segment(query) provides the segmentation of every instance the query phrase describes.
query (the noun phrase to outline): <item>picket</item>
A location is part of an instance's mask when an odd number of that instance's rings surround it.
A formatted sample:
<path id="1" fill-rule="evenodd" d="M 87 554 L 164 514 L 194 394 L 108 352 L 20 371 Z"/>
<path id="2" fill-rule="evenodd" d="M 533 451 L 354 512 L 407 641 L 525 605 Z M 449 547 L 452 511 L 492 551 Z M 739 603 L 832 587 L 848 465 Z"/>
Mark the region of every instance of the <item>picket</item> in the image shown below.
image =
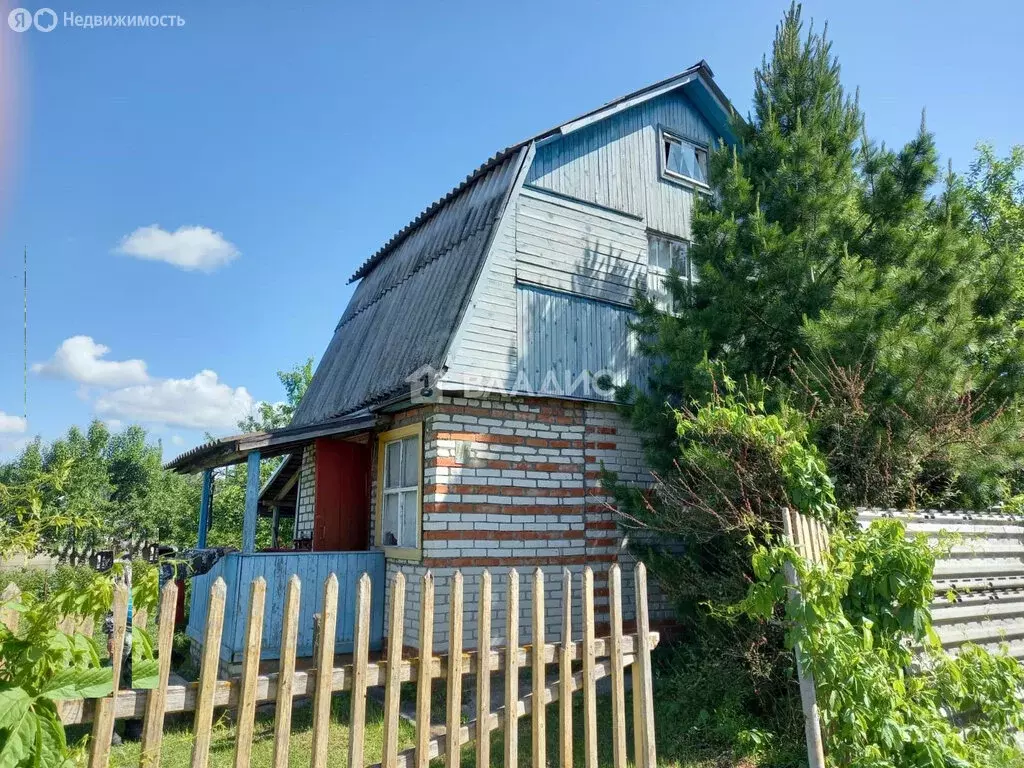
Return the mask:
<path id="1" fill-rule="evenodd" d="M 216 686 L 226 601 L 226 585 L 223 579 L 218 577 L 211 587 L 208 605 L 206 629 L 204 639 L 193 731 L 194 738 L 191 762 L 192 768 L 205 768 L 208 762 L 211 741 L 212 721 L 214 706 L 214 694 Z"/>
<path id="2" fill-rule="evenodd" d="M 115 712 L 115 701 L 118 693 L 123 657 L 124 643 L 127 627 L 128 587 L 121 581 L 114 586 L 113 601 L 113 637 L 111 647 L 111 662 L 113 678 L 113 690 L 111 696 L 99 700 L 97 704 L 97 714 L 93 726 L 89 768 L 105 768 L 109 763 L 111 742 L 113 735 Z"/>
<path id="3" fill-rule="evenodd" d="M 159 756 L 162 742 L 167 686 L 170 672 L 173 641 L 175 609 L 178 589 L 174 581 L 169 581 L 162 589 L 158 616 L 159 630 L 157 647 L 158 669 L 158 683 L 147 701 L 140 751 L 140 768 L 148 768 L 159 765 Z"/>
<path id="4" fill-rule="evenodd" d="M 240 688 L 236 732 L 236 747 L 234 768 L 248 768 L 251 761 L 252 742 L 254 733 L 255 705 L 255 691 L 259 670 L 266 591 L 266 581 L 262 576 L 252 581 L 250 588 L 250 596 Z"/>
<path id="5" fill-rule="evenodd" d="M 419 658 L 403 658 L 406 578 L 399 570 L 388 587 L 389 635 L 384 661 L 369 661 L 371 580 L 365 573 L 357 584 L 354 652 L 351 663 L 335 666 L 332 638 L 338 618 L 339 584 L 333 573 L 324 580 L 314 667 L 296 670 L 296 632 L 299 619 L 300 581 L 293 576 L 285 592 L 280 665 L 276 673 L 260 674 L 260 653 L 267 587 L 261 578 L 252 582 L 245 628 L 246 641 L 241 676 L 218 681 L 220 640 L 223 632 L 226 588 L 221 578 L 211 586 L 198 684 L 168 685 L 172 625 L 162 617 L 172 615 L 176 589 L 171 583 L 162 590 L 159 617 L 160 686 L 154 691 L 131 690 L 98 702 L 71 702 L 64 722 L 94 722 L 93 766 L 105 765 L 110 753 L 110 729 L 114 718 L 145 716 L 140 764 L 145 768 L 159 767 L 162 727 L 166 713 L 194 711 L 192 768 L 204 768 L 210 760 L 213 712 L 218 706 L 236 709 L 235 768 L 247 768 L 252 762 L 255 708 L 259 702 L 275 702 L 273 764 L 279 768 L 289 764 L 292 699 L 312 696 L 312 768 L 321 768 L 334 761 L 327 748 L 332 694 L 351 690 L 348 767 L 365 768 L 367 688 L 382 685 L 384 706 L 381 762 L 372 768 L 428 768 L 431 760 L 442 758 L 448 768 L 459 768 L 462 746 L 475 741 L 476 765 L 491 765 L 491 731 L 504 729 L 504 754 L 498 758 L 508 768 L 519 768 L 518 724 L 521 718 L 531 718 L 531 768 L 547 768 L 545 706 L 557 703 L 559 715 L 558 766 L 573 767 L 573 695 L 583 694 L 584 768 L 597 768 L 596 681 L 611 677 L 613 755 L 616 768 L 626 767 L 625 682 L 626 666 L 632 675 L 634 691 L 633 727 L 635 768 L 656 768 L 650 652 L 660 638 L 648 628 L 646 570 L 638 564 L 635 575 L 637 633 L 624 634 L 622 578 L 618 564 L 608 571 L 610 636 L 596 638 L 593 571 L 584 568 L 578 603 L 570 570 L 562 571 L 560 628 L 547 625 L 545 611 L 545 574 L 536 568 L 530 588 L 530 645 L 520 645 L 520 582 L 517 570 L 509 570 L 505 594 L 495 601 L 490 572 L 480 572 L 475 609 L 478 650 L 463 649 L 464 583 L 461 571 L 452 573 L 448 586 L 448 651 L 442 659 L 433 655 L 435 580 L 429 571 L 421 577 L 419 595 Z M 399 751 L 399 709 L 402 683 L 416 684 L 416 732 L 413 747 Z M 433 679 L 446 680 L 444 726 L 432 728 L 430 714 Z M 469 722 L 463 722 L 463 676 L 476 675 L 475 703 Z M 504 674 L 505 704 L 492 712 L 490 683 L 494 674 Z M 499 647 L 492 647 L 494 610 L 504 614 L 505 636 Z M 530 665 L 530 694 L 520 697 L 519 676 L 525 665 Z M 580 610 L 582 642 L 573 642 L 573 610 Z M 558 665 L 557 680 L 548 685 L 547 666 Z"/>
<path id="6" fill-rule="evenodd" d="M 287 768 L 289 762 L 291 721 L 293 701 L 293 692 L 300 604 L 301 584 L 299 577 L 293 573 L 287 584 L 282 631 L 275 716 L 273 764 L 275 768 Z"/>

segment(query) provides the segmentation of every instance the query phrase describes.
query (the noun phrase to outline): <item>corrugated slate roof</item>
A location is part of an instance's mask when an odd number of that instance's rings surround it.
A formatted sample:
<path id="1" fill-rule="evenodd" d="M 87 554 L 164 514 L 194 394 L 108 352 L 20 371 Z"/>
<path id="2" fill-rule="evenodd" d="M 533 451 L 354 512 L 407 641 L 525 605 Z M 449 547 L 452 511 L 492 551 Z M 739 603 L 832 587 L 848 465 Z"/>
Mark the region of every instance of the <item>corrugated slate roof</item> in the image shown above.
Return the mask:
<path id="1" fill-rule="evenodd" d="M 407 377 L 425 364 L 440 370 L 449 341 L 459 321 L 527 150 L 523 147 L 501 153 L 468 177 L 466 181 L 419 216 L 355 274 L 361 280 L 293 418 L 292 426 L 310 425 L 385 400 L 409 388 Z"/>
<path id="2" fill-rule="evenodd" d="M 471 173 L 464 181 L 406 225 L 358 269 L 349 282 L 360 281 L 292 421 L 293 426 L 309 425 L 389 400 L 409 388 L 407 377 L 426 364 L 440 371 L 448 343 L 457 326 L 529 145 L 571 130 L 573 124 L 626 105 L 627 101 L 641 99 L 686 78 L 697 77 L 711 92 L 719 110 L 732 110 L 703 60 L 683 72 L 612 101 L 502 151 Z"/>

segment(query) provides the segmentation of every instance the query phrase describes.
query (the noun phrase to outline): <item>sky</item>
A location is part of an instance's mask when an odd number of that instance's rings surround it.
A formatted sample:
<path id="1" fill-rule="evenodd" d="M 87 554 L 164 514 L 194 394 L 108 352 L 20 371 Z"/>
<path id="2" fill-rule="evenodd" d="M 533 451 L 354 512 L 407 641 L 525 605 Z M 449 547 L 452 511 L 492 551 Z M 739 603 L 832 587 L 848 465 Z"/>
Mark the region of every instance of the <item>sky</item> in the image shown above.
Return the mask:
<path id="1" fill-rule="evenodd" d="M 47 441 L 99 417 L 115 428 L 141 422 L 170 457 L 214 435 L 235 433 L 234 424 L 257 401 L 284 398 L 275 371 L 321 355 L 353 290 L 347 281 L 358 266 L 405 224 L 498 150 L 706 58 L 723 90 L 742 114 L 749 110 L 754 70 L 769 47 L 786 2 L 461 2 L 173 2 L 169 0 L 49 0 L 57 16 L 157 14 L 180 17 L 184 24 L 151 28 L 57 28 L 16 32 L 5 21 L 18 3 L 0 0 L 0 459 L 12 456 L 36 434 Z M 1019 31 L 1024 28 L 1024 6 L 1016 2 L 862 2 L 805 2 L 804 17 L 828 25 L 847 89 L 859 87 L 870 136 L 896 146 L 913 136 L 924 108 L 942 155 L 966 171 L 978 140 L 992 141 L 1001 152 L 1024 139 L 1024 87 L 1019 75 Z M 29 253 L 28 413 L 23 412 L 22 255 Z"/>

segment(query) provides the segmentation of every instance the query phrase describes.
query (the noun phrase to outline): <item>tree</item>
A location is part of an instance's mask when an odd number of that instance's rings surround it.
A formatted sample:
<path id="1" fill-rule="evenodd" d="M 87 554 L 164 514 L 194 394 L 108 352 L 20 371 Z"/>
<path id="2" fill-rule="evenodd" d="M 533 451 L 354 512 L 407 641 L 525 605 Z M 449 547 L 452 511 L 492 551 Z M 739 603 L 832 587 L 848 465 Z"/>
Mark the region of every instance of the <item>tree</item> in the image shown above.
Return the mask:
<path id="1" fill-rule="evenodd" d="M 626 388 L 620 394 L 636 424 L 647 434 L 651 464 L 668 472 L 676 456 L 667 402 L 677 407 L 706 401 L 712 384 L 701 361 L 711 359 L 738 381 L 752 375 L 767 383 L 774 402 L 791 401 L 810 416 L 812 435 L 831 463 L 841 502 L 863 504 L 988 504 L 1013 495 L 1012 477 L 1021 458 L 1018 402 L 1024 359 L 1020 318 L 1024 307 L 1019 280 L 1005 277 L 1021 263 L 1020 184 L 1013 182 L 1019 165 L 983 154 L 967 182 L 949 173 L 939 196 L 929 194 L 939 180 L 937 152 L 923 119 L 919 133 L 897 152 L 871 142 L 864 132 L 863 114 L 841 86 L 839 66 L 824 32 L 803 34 L 799 6 L 793 5 L 778 26 L 772 54 L 755 72 L 754 115 L 736 126 L 740 146 L 712 153 L 710 180 L 716 192 L 695 205 L 691 256 L 701 281 L 690 287 L 671 274 L 668 286 L 682 308 L 675 316 L 662 313 L 644 296 L 637 297 L 638 330 L 653 365 L 649 392 Z"/>
<path id="2" fill-rule="evenodd" d="M 271 403 L 263 400 L 257 406 L 257 415 L 250 415 L 238 423 L 239 428 L 246 432 L 266 431 L 287 426 L 290 423 L 296 409 L 312 379 L 313 373 L 313 358 L 309 357 L 303 364 L 298 364 L 288 371 L 278 371 L 277 376 L 285 390 L 286 398 L 284 402 Z"/>

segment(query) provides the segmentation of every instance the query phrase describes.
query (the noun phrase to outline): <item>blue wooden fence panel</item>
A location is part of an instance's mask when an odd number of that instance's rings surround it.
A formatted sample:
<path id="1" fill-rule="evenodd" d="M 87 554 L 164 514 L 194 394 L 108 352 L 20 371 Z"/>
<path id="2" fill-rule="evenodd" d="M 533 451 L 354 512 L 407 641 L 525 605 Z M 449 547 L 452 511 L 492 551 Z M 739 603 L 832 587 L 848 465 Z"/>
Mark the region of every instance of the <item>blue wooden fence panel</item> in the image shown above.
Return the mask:
<path id="1" fill-rule="evenodd" d="M 354 639 L 355 597 L 358 580 L 364 572 L 369 574 L 373 587 L 371 593 L 371 648 L 380 649 L 383 633 L 386 574 L 383 554 L 378 552 L 323 552 L 319 553 L 232 553 L 225 556 L 207 574 L 194 578 L 188 633 L 192 639 L 202 642 L 211 585 L 218 576 L 224 577 L 227 587 L 224 630 L 220 655 L 223 661 L 236 662 L 242 659 L 250 585 L 260 575 L 268 582 L 261 653 L 261 659 L 277 659 L 279 655 L 287 582 L 293 573 L 299 576 L 301 587 L 297 656 L 311 656 L 313 651 L 313 615 L 323 611 L 323 582 L 334 572 L 339 582 L 338 620 L 335 643 L 335 653 L 352 652 Z"/>

